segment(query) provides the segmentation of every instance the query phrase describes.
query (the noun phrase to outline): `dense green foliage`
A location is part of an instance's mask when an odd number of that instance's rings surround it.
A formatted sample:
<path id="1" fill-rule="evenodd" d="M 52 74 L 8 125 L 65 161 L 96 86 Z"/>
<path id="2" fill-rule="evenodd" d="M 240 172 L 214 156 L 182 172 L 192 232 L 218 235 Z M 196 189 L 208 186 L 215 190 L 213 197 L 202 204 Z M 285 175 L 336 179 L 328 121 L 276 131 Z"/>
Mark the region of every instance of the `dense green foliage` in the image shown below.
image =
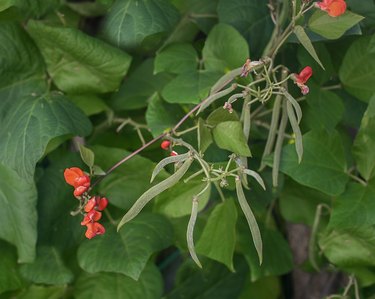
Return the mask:
<path id="1" fill-rule="evenodd" d="M 296 19 L 291 0 L 272 0 L 273 10 L 262 0 L 106 0 L 86 1 L 32 0 L 1 0 L 0 8 L 0 298 L 71 298 L 198 299 L 278 299 L 290 294 L 280 277 L 302 266 L 294 264 L 285 223 L 301 223 L 312 228 L 308 257 L 303 267 L 307 271 L 342 272 L 350 278 L 347 291 L 338 288 L 337 293 L 375 299 L 375 6 L 372 0 L 347 0 L 348 11 L 335 19 L 314 7 Z M 108 197 L 109 206 L 102 220 L 107 232 L 90 240 L 85 239 L 81 218 L 70 216 L 79 204 L 63 177 L 64 170 L 75 165 L 93 175 L 92 182 L 104 175 L 94 188 L 95 193 Z M 106 176 L 113 165 L 160 134 L 169 139 L 179 155 L 165 160 L 170 153 L 161 149 L 159 139 Z M 305 97 L 291 80 L 283 82 L 282 68 L 289 76 L 306 66 L 312 66 L 313 74 L 308 84 L 310 91 Z M 261 66 L 247 76 L 239 77 L 247 57 Z M 261 80 L 256 91 L 248 89 L 257 80 Z M 180 120 L 195 107 L 195 111 L 180 124 Z M 229 100 L 234 108 L 222 109 Z M 296 9 L 307 4 L 296 0 Z M 274 94 L 268 84 L 276 86 Z"/>

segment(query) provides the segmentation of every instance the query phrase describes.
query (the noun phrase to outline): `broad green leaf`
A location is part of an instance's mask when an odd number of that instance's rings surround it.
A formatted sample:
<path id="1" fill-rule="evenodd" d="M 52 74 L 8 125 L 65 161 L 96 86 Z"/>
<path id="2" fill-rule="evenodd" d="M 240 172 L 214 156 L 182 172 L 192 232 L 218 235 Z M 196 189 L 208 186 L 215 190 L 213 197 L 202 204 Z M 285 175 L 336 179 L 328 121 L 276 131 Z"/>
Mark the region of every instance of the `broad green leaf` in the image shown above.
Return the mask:
<path id="1" fill-rule="evenodd" d="M 90 168 L 91 168 L 94 166 L 94 162 L 95 156 L 93 151 L 81 144 L 79 145 L 79 149 L 82 161 Z"/>
<path id="2" fill-rule="evenodd" d="M 276 299 L 280 298 L 282 290 L 281 284 L 278 277 L 272 276 L 267 276 L 249 284 L 250 283 L 246 283 L 239 298 L 237 299 L 247 299 L 251 298 L 264 299 Z"/>
<path id="3" fill-rule="evenodd" d="M 316 88 L 311 88 L 309 93 L 306 97 L 307 99 L 308 109 L 305 110 L 304 116 L 304 120 L 307 124 L 309 128 L 314 129 L 320 129 L 333 130 L 341 120 L 343 116 L 345 107 L 344 106 L 341 98 L 334 93 L 330 91 L 325 90 Z"/>
<path id="4" fill-rule="evenodd" d="M 177 74 L 196 70 L 199 59 L 196 51 L 192 45 L 187 43 L 178 43 L 174 44 L 171 44 L 156 55 L 154 67 L 154 73 L 156 74 L 160 72 L 167 72 Z"/>
<path id="5" fill-rule="evenodd" d="M 241 122 L 237 121 L 226 121 L 218 124 L 213 130 L 213 135 L 215 142 L 220 148 L 228 150 L 237 154 L 241 156 L 249 157 L 251 154 L 247 141 L 244 135 Z"/>
<path id="6" fill-rule="evenodd" d="M 231 26 L 224 24 L 217 24 L 210 32 L 206 40 L 202 53 L 204 64 L 206 69 L 209 70 L 225 72 L 242 66 L 249 56 L 249 49 L 246 41 L 236 29 Z"/>
<path id="7" fill-rule="evenodd" d="M 78 152 L 69 152 L 61 148 L 48 155 L 49 165 L 45 167 L 42 175 L 40 175 L 37 185 L 38 189 L 38 218 L 43 220 L 38 222 L 38 245 L 43 245 L 52 246 L 61 252 L 65 252 L 70 250 L 74 250 L 84 239 L 85 228 L 79 224 L 83 218 L 79 216 L 71 217 L 70 212 L 77 209 L 79 202 L 74 198 L 73 193 L 74 188 L 66 184 L 63 173 L 66 168 L 74 166 L 86 170 Z"/>
<path id="8" fill-rule="evenodd" d="M 260 266 L 257 252 L 252 243 L 251 236 L 245 221 L 242 217 L 239 222 L 237 238 L 239 250 L 243 253 L 250 268 L 250 277 L 251 281 L 256 281 L 262 277 L 274 275 L 276 276 L 284 274 L 292 270 L 293 266 L 292 254 L 288 244 L 282 235 L 282 234 L 277 231 L 269 229 L 261 229 L 263 244 L 263 262 Z"/>
<path id="9" fill-rule="evenodd" d="M 72 102 L 78 107 L 88 116 L 95 115 L 105 111 L 109 111 L 109 108 L 105 102 L 104 101 L 104 100 L 95 95 L 91 94 L 86 94 L 84 95 L 70 95 L 69 94 L 68 99 Z"/>
<path id="10" fill-rule="evenodd" d="M 333 17 L 329 16 L 326 12 L 320 10 L 316 10 L 310 18 L 308 23 L 309 29 L 318 34 L 328 39 L 337 39 L 341 37 L 344 33 L 362 20 L 363 20 L 363 17 L 359 15 L 353 13 L 348 10 L 342 15 L 337 17 Z"/>
<path id="11" fill-rule="evenodd" d="M 106 195 L 111 204 L 123 209 L 129 209 L 140 196 L 151 187 L 150 181 L 151 175 L 156 164 L 146 158 L 137 155 L 115 170 L 99 184 L 99 192 Z M 104 170 L 108 170 L 112 166 L 130 153 L 122 149 L 99 146 L 97 145 L 92 147 L 95 154 L 96 163 L 101 166 Z M 166 171 L 162 171 L 155 180 L 157 183 L 160 176 L 160 179 L 166 178 Z"/>
<path id="12" fill-rule="evenodd" d="M 287 180 L 281 193 L 279 202 L 281 214 L 285 220 L 295 223 L 302 223 L 309 226 L 313 225 L 316 209 L 319 204 L 325 204 L 330 205 L 331 197 L 323 193 L 313 189 L 305 187 L 291 180 Z"/>
<path id="13" fill-rule="evenodd" d="M 237 212 L 236 207 L 232 198 L 228 198 L 225 202 L 218 204 L 211 212 L 206 225 L 200 238 L 196 246 L 196 251 L 200 254 L 222 263 L 227 266 L 229 270 L 234 271 L 233 258 L 236 240 L 236 230 Z M 223 242 L 223 236 L 225 236 L 225 242 Z"/>
<path id="14" fill-rule="evenodd" d="M 132 206 L 126 213 L 122 218 L 117 227 L 118 231 L 125 224 L 130 221 L 137 216 L 148 203 L 158 195 L 172 187 L 180 181 L 187 171 L 191 165 L 194 160 L 193 158 L 187 158 L 183 163 L 176 171 L 167 178 L 159 183 L 153 186 L 141 195 Z"/>
<path id="15" fill-rule="evenodd" d="M 159 195 L 156 199 L 154 207 L 154 210 L 159 213 L 163 214 L 169 217 L 180 217 L 185 216 L 190 214 L 191 210 L 191 205 L 193 197 L 196 195 L 205 187 L 206 183 L 201 181 L 193 180 L 186 183 L 182 181 L 178 183 L 172 188 L 168 192 L 164 192 Z M 201 195 L 199 198 L 198 212 L 204 209 L 209 199 L 210 195 L 210 191 L 209 189 Z"/>
<path id="16" fill-rule="evenodd" d="M 57 27 L 52 27 L 36 21 L 29 21 L 27 28 L 37 44 L 46 62 L 48 73 L 58 88 L 66 92 L 89 93 L 104 93 L 116 90 L 119 86 L 130 65 L 131 57 L 127 54 L 99 40 L 89 36 L 78 30 L 73 28 Z"/>
<path id="17" fill-rule="evenodd" d="M 294 32 L 300 42 L 307 51 L 321 67 L 321 68 L 325 69 L 316 52 L 309 38 L 304 30 L 302 26 L 297 25 L 294 29 Z"/>
<path id="18" fill-rule="evenodd" d="M 20 176 L 31 181 L 34 173 L 35 164 L 42 156 L 49 141 L 55 137 L 67 134 L 74 134 L 82 136 L 88 135 L 91 130 L 91 123 L 85 115 L 62 95 L 57 93 L 50 94 L 28 95 L 18 98 L 13 99 L 11 107 L 6 112 L 0 109 L 0 113 L 5 113 L 4 119 L 0 119 L 0 139 L 2 142 L 0 149 L 0 160 L 10 167 L 17 171 Z"/>
<path id="19" fill-rule="evenodd" d="M 340 267 L 375 266 L 375 251 L 373 250 L 375 245 L 375 231 L 374 227 L 364 227 L 360 228 L 353 228 L 345 230 L 340 229 L 328 230 L 319 238 L 319 245 L 322 251 L 329 261 Z"/>
<path id="20" fill-rule="evenodd" d="M 209 113 L 211 114 L 207 117 L 206 122 L 209 126 L 216 126 L 220 123 L 222 122 L 233 121 L 238 121 L 240 120 L 236 112 L 234 110 L 233 113 L 229 113 L 229 111 L 220 107 Z"/>
<path id="21" fill-rule="evenodd" d="M 188 261 L 180 267 L 176 280 L 176 286 L 170 293 L 165 296 L 166 299 L 178 299 L 182 298 L 187 299 L 220 299 L 237 298 L 246 282 L 246 274 L 248 270 L 245 260 L 239 256 L 235 256 L 234 263 L 235 272 L 231 272 L 223 265 L 217 262 L 210 260 L 203 260 L 204 265 L 203 269 L 196 268 L 196 265 Z"/>
<path id="22" fill-rule="evenodd" d="M 0 217 L 2 225 L 0 227 L 0 238 L 5 240 L 13 244 L 17 247 L 18 257 L 18 262 L 33 262 L 35 255 L 35 248 L 37 236 L 36 226 L 37 226 L 36 202 L 37 198 L 37 193 L 33 182 L 27 181 L 19 176 L 16 172 L 0 163 L 0 204 L 2 208 L 0 210 Z"/>
<path id="23" fill-rule="evenodd" d="M 47 287 L 39 285 L 33 284 L 26 289 L 21 292 L 17 297 L 17 299 L 28 299 L 32 298 L 45 299 L 59 299 L 64 298 L 64 297 L 67 292 L 67 287 L 66 285 L 60 286 L 53 286 Z"/>
<path id="24" fill-rule="evenodd" d="M 65 266 L 61 256 L 59 252 L 53 247 L 42 246 L 37 248 L 37 253 L 36 258 L 34 262 L 30 264 L 25 264 L 21 266 L 20 271 L 23 277 L 32 282 L 37 284 L 58 285 L 66 284 L 72 281 L 73 277 L 73 273 Z"/>
<path id="25" fill-rule="evenodd" d="M 375 76 L 375 36 L 370 37 L 368 36 L 359 38 L 352 44 L 348 50 L 340 67 L 339 73 L 340 79 L 347 91 L 359 99 L 367 103 L 371 97 L 375 92 L 375 85 L 372 80 Z"/>
<path id="26" fill-rule="evenodd" d="M 137 281 L 118 273 L 97 273 L 93 274 L 83 273 L 78 279 L 74 289 L 74 297 L 78 299 L 101 299 L 105 298 L 118 299 L 157 299 L 161 298 L 163 290 L 163 286 L 161 274 L 153 264 L 148 264 Z"/>
<path id="27" fill-rule="evenodd" d="M 168 103 L 162 100 L 158 94 L 154 94 L 151 98 L 147 107 L 146 115 L 146 119 L 148 127 L 150 128 L 151 132 L 155 137 L 161 134 L 167 130 L 173 128 L 184 115 L 184 113 L 182 109 L 179 105 L 173 104 Z"/>
<path id="28" fill-rule="evenodd" d="M 1 23 L 0 30 L 0 44 L 3 45 L 0 49 L 0 57 L 3 57 L 0 61 L 0 94 L 3 102 L 7 101 L 1 91 L 9 86 L 10 91 L 16 90 L 29 81 L 43 81 L 45 76 L 44 73 L 45 69 L 43 60 L 37 48 L 31 39 L 20 25 L 9 23 Z M 0 106 L 1 107 L 3 103 Z"/>
<path id="29" fill-rule="evenodd" d="M 162 90 L 165 85 L 169 82 L 172 77 L 170 74 L 163 73 L 154 75 L 153 72 L 154 59 L 148 59 L 143 62 L 129 75 L 121 86 L 118 92 L 114 93 L 111 99 L 110 105 L 116 110 L 130 110 L 143 108 L 147 106 L 150 101 L 154 98 L 156 94 Z"/>
<path id="30" fill-rule="evenodd" d="M 2 12 L 9 8 L 13 8 L 17 9 L 17 13 L 23 16 L 24 18 L 32 16 L 33 17 L 40 17 L 52 10 L 57 8 L 59 5 L 59 1 L 57 0 L 2 0 L 2 3 L 0 3 L 0 12 Z"/>
<path id="31" fill-rule="evenodd" d="M 12 247 L 4 241 L 0 241 L 0 294 L 8 291 L 15 290 L 21 288 L 22 284 L 21 279 L 16 269 L 17 267 L 17 257 Z"/>
<path id="32" fill-rule="evenodd" d="M 169 246 L 173 240 L 173 231 L 169 222 L 163 217 L 154 213 L 143 213 L 127 224 L 126 229 L 122 229 L 117 234 L 114 227 L 109 224 L 105 225 L 106 231 L 104 235 L 95 238 L 91 240 L 87 240 L 79 247 L 77 255 L 79 265 L 86 271 L 90 273 L 105 272 L 111 272 L 120 273 L 128 276 L 135 280 L 138 280 L 148 261 L 152 254 Z"/>
<path id="33" fill-rule="evenodd" d="M 72 10 L 83 16 L 88 17 L 96 17 L 105 15 L 110 5 L 106 5 L 97 1 L 95 2 L 80 2 L 76 3 L 68 2 L 65 4 Z"/>
<path id="34" fill-rule="evenodd" d="M 361 15 L 365 17 L 361 24 L 363 23 L 363 24 L 367 26 L 371 26 L 375 25 L 375 7 L 373 1 L 374 0 L 364 0 L 360 1 L 352 0 L 348 0 L 346 1 L 351 11 L 352 11 Z"/>
<path id="35" fill-rule="evenodd" d="M 139 48 L 146 39 L 154 37 L 155 39 L 151 44 L 151 49 L 162 40 L 163 35 L 172 30 L 179 18 L 179 14 L 175 7 L 166 0 L 117 0 L 111 8 L 104 21 L 103 28 L 103 36 L 114 45 L 124 49 L 133 51 Z"/>
<path id="36" fill-rule="evenodd" d="M 370 226 L 375 224 L 375 220 L 373 216 L 375 212 L 375 204 L 373 199 L 375 194 L 375 181 L 371 180 L 366 187 L 357 183 L 349 183 L 345 192 L 335 199 L 329 226 L 333 228 L 343 229 L 350 228 L 354 228 L 364 226 Z"/>
<path id="37" fill-rule="evenodd" d="M 295 181 L 305 186 L 317 189 L 329 195 L 336 196 L 340 194 L 345 190 L 345 186 L 349 178 L 346 172 L 346 160 L 343 145 L 339 134 L 335 131 L 329 133 L 322 130 L 313 130 L 303 136 L 304 152 L 304 157 L 301 163 L 298 164 L 297 156 L 295 152 L 294 145 L 291 144 L 284 147 L 281 160 L 280 170 L 291 177 Z"/>
<path id="38" fill-rule="evenodd" d="M 208 96 L 210 90 L 213 84 L 221 77 L 221 73 L 212 71 L 205 71 L 199 71 L 187 72 L 180 74 L 174 79 L 167 84 L 162 91 L 162 95 L 165 100 L 170 103 L 189 104 L 196 104 Z"/>
<path id="39" fill-rule="evenodd" d="M 234 0 L 230 1 L 224 0 L 220 0 L 217 9 L 219 17 L 219 21 L 233 26 L 235 28 L 244 36 L 250 46 L 250 50 L 252 57 L 257 58 L 262 56 L 262 51 L 269 41 L 274 26 L 270 16 L 269 8 L 267 7 L 267 3 L 263 0 Z"/>
<path id="40" fill-rule="evenodd" d="M 375 130 L 375 95 L 370 100 L 368 107 L 362 119 L 361 125 L 358 133 L 354 141 L 353 148 L 353 155 L 356 161 L 356 164 L 359 171 L 364 179 L 368 180 L 375 176 L 375 154 L 373 150 L 375 145 L 375 140 L 374 136 Z"/>
<path id="41" fill-rule="evenodd" d="M 200 152 L 204 153 L 211 144 L 213 142 L 213 138 L 210 130 L 205 124 L 203 119 L 201 118 L 199 118 L 198 123 L 198 129 L 197 133 L 198 143 L 198 147 Z"/>

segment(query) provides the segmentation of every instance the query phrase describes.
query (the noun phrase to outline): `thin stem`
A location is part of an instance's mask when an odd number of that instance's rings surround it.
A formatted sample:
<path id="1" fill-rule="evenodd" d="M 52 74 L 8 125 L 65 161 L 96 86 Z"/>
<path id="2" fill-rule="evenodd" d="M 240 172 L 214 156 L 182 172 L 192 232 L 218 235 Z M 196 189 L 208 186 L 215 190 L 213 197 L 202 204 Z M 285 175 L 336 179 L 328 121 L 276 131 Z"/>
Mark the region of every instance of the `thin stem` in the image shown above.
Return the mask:
<path id="1" fill-rule="evenodd" d="M 223 202 L 225 201 L 225 196 L 217 182 L 213 182 L 214 185 L 217 190 L 220 197 Z"/>
<path id="2" fill-rule="evenodd" d="M 184 135 L 184 134 L 195 130 L 199 127 L 197 126 L 198 125 L 194 126 L 185 130 L 179 132 L 175 132 L 174 135 L 179 136 Z"/>
<path id="3" fill-rule="evenodd" d="M 366 187 L 367 186 L 367 182 L 358 177 L 351 173 L 348 173 L 349 177 L 358 182 L 362 185 Z"/>
<path id="4" fill-rule="evenodd" d="M 342 87 L 342 85 L 340 84 L 336 84 L 338 85 L 327 86 L 325 87 L 321 87 L 322 90 L 332 90 L 341 89 Z"/>

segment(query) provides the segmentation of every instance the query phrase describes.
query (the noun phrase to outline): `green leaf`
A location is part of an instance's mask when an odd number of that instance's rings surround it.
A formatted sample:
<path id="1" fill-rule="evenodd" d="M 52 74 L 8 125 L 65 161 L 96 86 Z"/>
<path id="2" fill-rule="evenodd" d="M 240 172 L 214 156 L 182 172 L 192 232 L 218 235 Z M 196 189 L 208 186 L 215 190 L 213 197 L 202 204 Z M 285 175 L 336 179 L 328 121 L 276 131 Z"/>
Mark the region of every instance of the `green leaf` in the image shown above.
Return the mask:
<path id="1" fill-rule="evenodd" d="M 99 40 L 89 36 L 78 30 L 73 28 L 59 27 L 52 27 L 36 21 L 28 21 L 28 29 L 38 46 L 45 60 L 49 74 L 58 88 L 66 92 L 89 93 L 104 93 L 116 90 L 119 86 L 130 65 L 131 57 L 127 54 Z"/>
<path id="2" fill-rule="evenodd" d="M 190 214 L 191 210 L 191 204 L 193 197 L 199 193 L 204 187 L 206 183 L 197 180 L 193 180 L 185 183 L 182 181 L 176 184 L 172 189 L 167 192 L 161 193 L 156 199 L 154 209 L 156 212 L 161 213 L 169 217 L 181 217 Z M 209 199 L 210 195 L 210 190 L 205 191 L 199 198 L 198 212 L 204 209 Z"/>
<path id="3" fill-rule="evenodd" d="M 110 105 L 116 110 L 130 110 L 143 108 L 147 106 L 150 101 L 154 98 L 156 94 L 162 90 L 165 85 L 169 82 L 172 77 L 170 74 L 163 73 L 155 75 L 153 73 L 153 69 L 154 59 L 148 59 L 143 62 L 129 75 L 121 86 L 118 92 L 113 94 Z"/>
<path id="4" fill-rule="evenodd" d="M 209 126 L 216 126 L 220 123 L 222 122 L 233 121 L 238 121 L 240 120 L 236 112 L 234 110 L 233 113 L 231 113 L 227 110 L 222 108 L 223 107 L 219 107 L 210 113 L 211 114 L 207 117 L 206 121 Z"/>
<path id="5" fill-rule="evenodd" d="M 70 95 L 68 96 L 69 100 L 75 104 L 77 106 L 88 116 L 94 115 L 109 110 L 109 108 L 105 102 L 102 99 L 95 95 L 91 94 L 86 94 L 82 95 Z"/>
<path id="6" fill-rule="evenodd" d="M 320 236 L 319 241 L 319 245 L 324 254 L 332 264 L 342 267 L 375 266 L 375 251 L 373 250 L 375 245 L 375 228 L 371 227 L 361 228 L 354 228 L 346 230 L 337 229 L 325 231 L 323 235 Z"/>
<path id="7" fill-rule="evenodd" d="M 231 272 L 223 265 L 217 262 L 210 260 L 204 261 L 205 267 L 202 269 L 198 269 L 194 264 L 189 261 L 181 266 L 177 275 L 175 288 L 170 293 L 166 295 L 165 299 L 178 299 L 182 298 L 187 299 L 219 299 L 238 298 L 243 286 L 246 282 L 246 274 L 248 270 L 245 260 L 239 256 L 235 256 L 234 263 L 236 272 Z"/>
<path id="8" fill-rule="evenodd" d="M 144 157 L 137 155 L 115 170 L 99 184 L 99 192 L 106 195 L 111 204 L 123 209 L 129 209 L 139 197 L 151 187 L 150 180 L 152 172 L 156 165 L 156 164 Z M 96 145 L 92 147 L 95 154 L 96 163 L 106 170 L 111 168 L 116 163 L 131 153 L 119 148 L 113 148 Z M 166 178 L 167 173 L 163 171 L 158 175 L 161 179 Z"/>
<path id="9" fill-rule="evenodd" d="M 67 286 L 52 286 L 48 287 L 37 285 L 33 285 L 32 283 L 26 290 L 22 291 L 20 295 L 17 296 L 17 299 L 28 299 L 32 298 L 45 299 L 60 299 L 64 297 L 67 291 Z"/>
<path id="10" fill-rule="evenodd" d="M 257 252 L 252 243 L 248 228 L 245 221 L 239 221 L 238 232 L 237 237 L 239 250 L 243 253 L 250 268 L 250 277 L 251 281 L 256 281 L 263 277 L 273 275 L 278 276 L 287 273 L 293 269 L 293 263 L 292 254 L 287 241 L 283 237 L 281 233 L 277 231 L 269 229 L 262 229 L 263 251 L 263 262 L 260 266 Z"/>
<path id="11" fill-rule="evenodd" d="M 333 17 L 329 16 L 325 11 L 317 10 L 310 18 L 308 23 L 309 29 L 316 33 L 328 39 L 337 39 L 341 37 L 344 33 L 362 20 L 363 20 L 363 17 L 359 15 L 353 13 L 348 10 L 342 15 L 337 17 Z"/>
<path id="12" fill-rule="evenodd" d="M 2 208 L 0 210 L 0 217 L 2 225 L 0 227 L 0 238 L 1 238 L 13 244 L 17 247 L 18 255 L 18 262 L 33 262 L 35 255 L 35 248 L 37 236 L 36 228 L 37 222 L 36 206 L 37 194 L 36 189 L 33 182 L 27 181 L 19 176 L 15 171 L 5 166 L 0 163 L 0 204 Z"/>
<path id="13" fill-rule="evenodd" d="M 284 219 L 290 222 L 297 223 L 302 223 L 309 226 L 313 225 L 315 215 L 317 206 L 323 203 L 329 205 L 331 201 L 331 197 L 323 193 L 313 189 L 305 187 L 289 179 L 286 181 L 283 189 L 280 196 L 280 202 L 279 200 L 281 214 Z"/>
<path id="14" fill-rule="evenodd" d="M 32 94 L 18 98 L 14 98 L 11 107 L 6 111 L 2 111 L 0 106 L 0 112 L 5 114 L 4 118 L 0 120 L 0 140 L 2 140 L 2 145 L 0 149 L 0 160 L 10 167 L 17 171 L 18 174 L 25 179 L 32 180 L 36 163 L 42 157 L 48 143 L 52 138 L 67 134 L 74 134 L 82 136 L 88 135 L 91 130 L 91 123 L 85 115 L 62 95 L 56 93 L 38 95 Z"/>
<path id="15" fill-rule="evenodd" d="M 356 40 L 349 48 L 340 67 L 339 73 L 340 79 L 347 91 L 359 99 L 367 103 L 371 97 L 375 92 L 375 84 L 373 84 L 373 79 L 375 75 L 375 36 L 370 37 L 362 37 Z"/>
<path id="16" fill-rule="evenodd" d="M 198 147 L 200 152 L 204 153 L 211 144 L 213 142 L 213 138 L 210 129 L 208 129 L 204 122 L 205 121 L 201 118 L 199 118 L 198 123 L 198 129 L 197 133 L 198 143 Z"/>
<path id="17" fill-rule="evenodd" d="M 206 69 L 209 70 L 225 72 L 242 66 L 249 56 L 249 49 L 246 41 L 236 29 L 231 26 L 224 24 L 217 24 L 210 32 L 206 40 L 202 53 L 204 64 Z"/>
<path id="18" fill-rule="evenodd" d="M 325 69 L 316 52 L 309 38 L 302 27 L 298 25 L 294 28 L 294 32 L 300 42 L 303 46 L 308 52 L 315 60 L 321 67 L 323 69 Z"/>
<path id="19" fill-rule="evenodd" d="M 133 51 L 139 48 L 144 41 L 148 38 L 155 37 L 156 40 L 152 43 L 152 46 L 157 45 L 165 34 L 173 29 L 179 18 L 179 14 L 175 7 L 166 0 L 117 0 L 111 8 L 104 21 L 103 28 L 103 34 L 105 38 L 118 47 Z"/>
<path id="20" fill-rule="evenodd" d="M 0 294 L 8 291 L 15 290 L 22 287 L 22 283 L 19 275 L 16 270 L 17 266 L 17 257 L 12 247 L 4 241 L 0 241 Z"/>
<path id="21" fill-rule="evenodd" d="M 233 26 L 235 28 L 244 36 L 250 46 L 250 50 L 252 57 L 257 58 L 262 56 L 262 51 L 269 41 L 274 25 L 271 19 L 267 2 L 260 0 L 234 0 L 230 1 L 224 0 L 220 0 L 217 9 L 219 17 L 219 21 Z"/>
<path id="22" fill-rule="evenodd" d="M 357 167 L 362 176 L 366 181 L 375 176 L 375 154 L 373 150 L 375 145 L 375 140 L 374 136 L 375 130 L 375 95 L 370 100 L 368 107 L 362 119 L 361 125 L 357 135 L 354 141 L 352 152 L 355 159 Z"/>
<path id="23" fill-rule="evenodd" d="M 243 133 L 242 124 L 238 121 L 226 121 L 218 124 L 213 130 L 213 136 L 216 143 L 220 148 L 228 150 L 237 154 L 241 156 L 245 156 L 247 157 L 251 156 L 251 153 L 247 143 L 247 141 Z"/>
<path id="24" fill-rule="evenodd" d="M 280 298 L 282 292 L 281 288 L 281 284 L 278 278 L 274 276 L 267 276 L 256 281 L 252 283 L 247 283 L 242 290 L 241 296 L 237 299 L 247 299 L 251 298 L 264 299 L 276 299 Z"/>
<path id="25" fill-rule="evenodd" d="M 158 136 L 167 130 L 173 128 L 184 115 L 182 108 L 178 105 L 174 104 L 170 104 L 162 100 L 158 94 L 154 94 L 151 98 L 147 107 L 146 118 L 147 124 L 151 131 L 154 137 Z"/>
<path id="26" fill-rule="evenodd" d="M 329 195 L 336 196 L 340 194 L 345 190 L 345 186 L 349 178 L 346 172 L 346 160 L 343 145 L 339 134 L 335 131 L 329 133 L 322 130 L 313 130 L 303 136 L 304 152 L 304 158 L 299 165 L 293 144 L 285 146 L 282 153 L 280 170 L 291 177 L 292 179 L 301 184 L 321 191 Z"/>
<path id="27" fill-rule="evenodd" d="M 198 253 L 222 263 L 228 267 L 228 269 L 234 272 L 233 258 L 236 240 L 236 230 L 237 212 L 236 207 L 232 198 L 228 198 L 226 201 L 215 206 L 208 219 L 202 234 L 196 246 L 196 250 Z M 225 236 L 225 242 L 223 242 L 223 236 Z"/>
<path id="28" fill-rule="evenodd" d="M 163 290 L 163 286 L 161 274 L 153 264 L 148 264 L 137 281 L 118 273 L 97 273 L 93 274 L 83 273 L 79 278 L 74 289 L 74 298 L 81 299 L 101 299 L 105 298 L 118 299 L 157 299 L 161 298 Z"/>
<path id="29" fill-rule="evenodd" d="M 375 224 L 375 220 L 373 216 L 375 212 L 375 204 L 373 199 L 375 192 L 375 181 L 371 180 L 366 187 L 355 182 L 348 184 L 347 190 L 335 200 L 329 225 L 333 228 L 341 228 L 339 229 L 353 228 L 363 226 L 370 226 Z"/>
<path id="30" fill-rule="evenodd" d="M 187 43 L 177 43 L 168 46 L 156 55 L 155 61 L 154 72 L 156 74 L 160 72 L 167 72 L 177 74 L 196 70 L 199 59 L 196 51 L 192 45 Z"/>
<path id="31" fill-rule="evenodd" d="M 36 258 L 34 262 L 30 264 L 25 264 L 21 266 L 20 271 L 23 277 L 32 282 L 38 284 L 42 284 L 59 285 L 66 284 L 72 281 L 73 277 L 73 273 L 65 266 L 59 252 L 55 248 L 46 246 L 42 246 L 37 249 L 37 254 Z"/>
<path id="32" fill-rule="evenodd" d="M 235 181 L 236 183 L 236 191 L 238 200 L 242 211 L 246 219 L 249 228 L 251 232 L 253 244 L 254 244 L 257 254 L 259 265 L 261 265 L 263 261 L 263 244 L 262 239 L 258 225 L 255 217 L 248 203 L 244 193 L 241 180 L 237 177 Z"/>
<path id="33" fill-rule="evenodd" d="M 58 0 L 37 0 L 33 1 L 27 0 L 3 0 L 0 6 L 0 13 L 10 8 L 15 8 L 17 13 L 23 16 L 23 18 L 30 17 L 30 16 L 35 17 L 40 17 L 52 10 L 58 8 L 59 4 Z"/>
<path id="34" fill-rule="evenodd" d="M 217 72 L 209 71 L 203 70 L 205 71 L 199 71 L 187 72 L 180 74 L 174 79 L 167 84 L 162 91 L 162 95 L 165 100 L 170 103 L 189 104 L 198 104 L 202 100 L 207 97 L 212 86 L 221 76 L 221 73 Z"/>
<path id="35" fill-rule="evenodd" d="M 126 229 L 122 229 L 117 234 L 114 227 L 107 223 L 105 234 L 94 239 L 84 241 L 79 248 L 77 254 L 78 262 L 81 268 L 90 273 L 105 272 L 112 272 L 124 274 L 136 280 L 138 280 L 150 257 L 154 253 L 167 247 L 172 244 L 173 238 L 173 230 L 169 222 L 163 217 L 154 213 L 143 213 L 127 224 Z"/>
<path id="36" fill-rule="evenodd" d="M 304 120 L 311 129 L 320 129 L 333 130 L 341 120 L 343 116 L 345 108 L 341 98 L 334 93 L 330 91 L 325 90 L 316 88 L 311 88 L 310 93 L 306 96 L 307 100 L 308 108 L 304 114 Z"/>
<path id="37" fill-rule="evenodd" d="M 180 181 L 187 171 L 191 165 L 194 160 L 193 158 L 187 158 L 184 162 L 174 173 L 164 180 L 154 186 L 153 186 L 140 196 L 137 200 L 133 205 L 122 218 L 120 222 L 117 227 L 118 231 L 125 224 L 130 221 L 137 216 L 148 203 L 158 195 L 167 190 L 173 186 Z"/>
<path id="38" fill-rule="evenodd" d="M 94 166 L 94 162 L 95 156 L 93 151 L 81 144 L 79 144 L 79 149 L 81 158 L 84 163 L 90 168 L 91 168 Z"/>

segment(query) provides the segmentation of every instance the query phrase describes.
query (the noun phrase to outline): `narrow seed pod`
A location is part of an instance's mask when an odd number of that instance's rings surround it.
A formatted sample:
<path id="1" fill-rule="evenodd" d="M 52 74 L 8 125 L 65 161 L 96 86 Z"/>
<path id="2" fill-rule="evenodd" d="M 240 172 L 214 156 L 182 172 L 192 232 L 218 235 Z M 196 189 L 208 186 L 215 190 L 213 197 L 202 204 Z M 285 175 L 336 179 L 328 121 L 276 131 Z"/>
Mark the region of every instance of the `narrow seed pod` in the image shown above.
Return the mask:
<path id="1" fill-rule="evenodd" d="M 256 172 L 252 170 L 246 169 L 244 169 L 243 172 L 248 175 L 254 178 L 265 191 L 266 189 L 266 188 L 263 180 L 260 175 Z"/>
<path id="2" fill-rule="evenodd" d="M 297 116 L 297 123 L 299 124 L 302 118 L 302 111 L 299 104 L 298 103 L 287 91 L 285 91 L 283 92 L 288 101 L 292 104 Z"/>
<path id="3" fill-rule="evenodd" d="M 185 161 L 190 155 L 189 151 L 188 153 L 183 154 L 175 156 L 170 156 L 160 161 L 155 167 L 152 174 L 150 182 L 152 183 L 155 178 L 165 166 L 172 163 L 181 162 Z"/>
<path id="4" fill-rule="evenodd" d="M 166 179 L 156 185 L 152 187 L 140 196 L 127 213 L 123 217 L 117 227 L 117 231 L 125 224 L 137 216 L 148 202 L 161 193 L 176 184 L 183 176 L 187 171 L 194 160 L 193 158 L 188 158 L 184 163 L 176 172 Z"/>
<path id="5" fill-rule="evenodd" d="M 202 268 L 202 266 L 196 254 L 195 249 L 193 235 L 194 231 L 194 227 L 196 222 L 198 211 L 198 199 L 195 197 L 192 202 L 192 209 L 190 218 L 188 224 L 186 236 L 187 238 L 187 243 L 189 252 L 192 258 L 197 265 L 201 268 Z"/>
<path id="6" fill-rule="evenodd" d="M 214 102 L 219 99 L 227 95 L 237 88 L 237 84 L 232 84 L 231 86 L 226 89 L 211 95 L 205 100 L 202 103 L 197 113 L 197 115 L 200 113 Z"/>
<path id="7" fill-rule="evenodd" d="M 302 136 L 296 117 L 291 103 L 289 101 L 287 104 L 287 111 L 289 120 L 292 128 L 295 135 L 295 146 L 298 158 L 298 163 L 300 163 L 302 159 L 303 153 L 303 149 Z"/>

